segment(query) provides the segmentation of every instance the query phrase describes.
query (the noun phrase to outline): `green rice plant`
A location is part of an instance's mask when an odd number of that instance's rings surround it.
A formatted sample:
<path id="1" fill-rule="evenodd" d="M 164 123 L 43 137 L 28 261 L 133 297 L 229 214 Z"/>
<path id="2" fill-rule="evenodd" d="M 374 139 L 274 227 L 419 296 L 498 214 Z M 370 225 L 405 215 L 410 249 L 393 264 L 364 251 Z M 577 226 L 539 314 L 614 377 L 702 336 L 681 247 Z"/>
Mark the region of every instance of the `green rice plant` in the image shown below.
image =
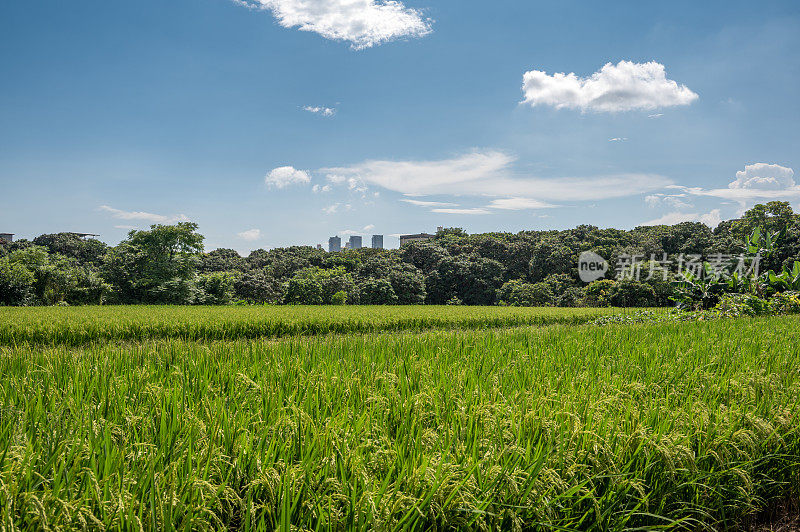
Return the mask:
<path id="1" fill-rule="evenodd" d="M 796 315 L 709 321 L 400 333 L 200 342 L 168 339 L 120 345 L 93 343 L 81 347 L 28 345 L 0 348 L 0 529 L 228 530 L 574 530 L 711 529 L 728 527 L 786 497 L 797 498 L 800 486 L 800 329 Z"/>
<path id="2" fill-rule="evenodd" d="M 286 336 L 414 331 L 457 328 L 474 329 L 587 323 L 601 315 L 629 312 L 625 309 L 469 307 L 433 306 L 229 306 L 225 307 L 155 306 L 97 306 L 93 307 L 0 307 L 0 345 L 16 345 L 29 344 L 78 346 L 97 341 L 138 341 L 163 338 L 191 340 L 230 340 L 244 338 L 278 338 Z"/>

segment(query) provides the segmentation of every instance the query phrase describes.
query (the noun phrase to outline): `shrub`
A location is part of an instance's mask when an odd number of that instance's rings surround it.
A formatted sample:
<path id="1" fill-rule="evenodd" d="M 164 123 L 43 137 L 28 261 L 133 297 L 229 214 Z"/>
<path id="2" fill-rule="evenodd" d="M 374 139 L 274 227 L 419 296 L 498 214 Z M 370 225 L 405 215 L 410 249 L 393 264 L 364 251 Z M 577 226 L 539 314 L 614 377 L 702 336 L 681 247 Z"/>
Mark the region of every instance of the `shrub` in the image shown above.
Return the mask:
<path id="1" fill-rule="evenodd" d="M 657 296 L 652 286 L 633 279 L 623 279 L 615 284 L 612 288 L 609 295 L 609 301 L 612 306 L 623 307 L 650 307 L 657 306 Z"/>
<path id="2" fill-rule="evenodd" d="M 603 279 L 592 282 L 585 289 L 587 303 L 593 306 L 598 306 L 602 307 L 607 306 L 611 306 L 610 297 L 617 284 L 617 281 L 609 279 Z"/>
<path id="3" fill-rule="evenodd" d="M 347 301 L 347 293 L 344 291 L 335 292 L 331 298 L 331 305 L 345 305 Z"/>
<path id="4" fill-rule="evenodd" d="M 800 313 L 800 292 L 792 291 L 786 291 L 788 292 L 776 293 L 769 301 L 769 306 L 772 311 L 777 314 L 791 314 Z"/>
<path id="5" fill-rule="evenodd" d="M 753 316 L 770 314 L 771 310 L 768 302 L 754 295 L 748 294 L 727 294 L 722 296 L 713 310 L 722 317 L 730 317 Z"/>

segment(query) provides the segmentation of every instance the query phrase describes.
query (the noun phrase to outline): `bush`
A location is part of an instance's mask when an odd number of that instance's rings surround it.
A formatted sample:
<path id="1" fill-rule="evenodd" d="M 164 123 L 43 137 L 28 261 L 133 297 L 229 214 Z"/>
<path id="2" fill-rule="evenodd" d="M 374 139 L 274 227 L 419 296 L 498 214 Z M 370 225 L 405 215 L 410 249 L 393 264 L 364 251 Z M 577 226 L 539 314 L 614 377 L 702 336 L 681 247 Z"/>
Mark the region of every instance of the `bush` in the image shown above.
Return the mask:
<path id="1" fill-rule="evenodd" d="M 611 306 L 610 298 L 616 287 L 617 281 L 609 279 L 603 279 L 592 282 L 585 289 L 587 303 L 592 306 L 598 306 L 600 307 Z"/>
<path id="2" fill-rule="evenodd" d="M 793 314 L 800 313 L 800 292 L 792 291 L 783 292 L 775 294 L 769 301 L 769 306 L 772 311 L 777 314 Z"/>
<path id="3" fill-rule="evenodd" d="M 612 288 L 609 295 L 609 301 L 612 306 L 623 307 L 650 307 L 657 306 L 657 296 L 652 286 L 632 279 L 623 279 L 615 284 Z"/>
<path id="4" fill-rule="evenodd" d="M 345 305 L 347 301 L 347 293 L 344 291 L 337 291 L 331 298 L 331 305 Z"/>
<path id="5" fill-rule="evenodd" d="M 751 294 L 725 294 L 721 298 L 713 310 L 722 317 L 736 317 L 766 315 L 771 313 L 770 305 L 767 301 Z"/>

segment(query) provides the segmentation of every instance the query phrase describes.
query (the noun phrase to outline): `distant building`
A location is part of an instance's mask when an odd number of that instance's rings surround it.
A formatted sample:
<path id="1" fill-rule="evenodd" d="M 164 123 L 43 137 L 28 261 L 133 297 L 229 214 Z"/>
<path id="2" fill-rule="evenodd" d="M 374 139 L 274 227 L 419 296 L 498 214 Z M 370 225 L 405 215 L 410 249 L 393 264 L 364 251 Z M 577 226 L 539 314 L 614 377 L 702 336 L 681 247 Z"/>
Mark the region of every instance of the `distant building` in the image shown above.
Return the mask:
<path id="1" fill-rule="evenodd" d="M 328 248 L 329 252 L 341 252 L 341 238 L 337 236 L 329 237 Z"/>
<path id="2" fill-rule="evenodd" d="M 420 241 L 425 241 L 433 239 L 435 235 L 425 233 L 402 235 L 399 237 L 400 241 L 400 246 L 413 242 Z"/>
<path id="3" fill-rule="evenodd" d="M 13 242 L 13 238 L 14 234 L 12 233 L 0 233 L 0 240 L 9 243 Z"/>
<path id="4" fill-rule="evenodd" d="M 372 238 L 372 243 L 371 247 L 374 249 L 383 249 L 384 246 L 383 241 L 383 235 L 373 235 Z"/>
<path id="5" fill-rule="evenodd" d="M 323 248 L 322 244 L 317 244 L 316 247 L 316 249 L 320 250 L 324 249 Z"/>
<path id="6" fill-rule="evenodd" d="M 92 237 L 92 238 L 100 236 L 99 234 L 84 233 L 70 232 L 65 233 L 85 240 L 86 239 Z"/>
<path id="7" fill-rule="evenodd" d="M 362 238 L 361 236 L 351 235 L 348 243 L 349 247 L 349 249 L 358 249 L 362 248 Z"/>

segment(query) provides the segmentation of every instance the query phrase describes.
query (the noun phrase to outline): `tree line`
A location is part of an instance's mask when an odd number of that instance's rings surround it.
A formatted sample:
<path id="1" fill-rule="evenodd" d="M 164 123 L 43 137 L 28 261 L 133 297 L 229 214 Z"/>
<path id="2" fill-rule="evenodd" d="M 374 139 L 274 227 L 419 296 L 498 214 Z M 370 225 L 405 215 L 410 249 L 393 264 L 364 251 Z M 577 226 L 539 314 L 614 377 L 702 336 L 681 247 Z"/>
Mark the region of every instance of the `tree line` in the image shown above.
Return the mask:
<path id="1" fill-rule="evenodd" d="M 470 235 L 458 228 L 442 229 L 432 240 L 408 244 L 397 250 L 358 249 L 332 253 L 306 246 L 255 250 L 244 258 L 231 248 L 204 252 L 203 239 L 195 223 L 184 222 L 173 225 L 154 225 L 148 230 L 134 230 L 116 246 L 66 233 L 40 235 L 31 241 L 0 242 L 0 305 L 168 304 L 434 304 L 556 306 L 667 306 L 673 304 L 676 266 L 670 265 L 668 275 L 599 280 L 586 285 L 580 281 L 577 267 L 580 252 L 592 250 L 608 260 L 612 270 L 622 256 L 644 257 L 646 270 L 649 258 L 681 255 L 708 258 L 719 254 L 734 255 L 747 252 L 749 235 L 757 228 L 781 235 L 763 268 L 778 270 L 800 259 L 800 218 L 785 201 L 753 206 L 738 219 L 726 221 L 713 229 L 699 222 L 640 227 L 631 230 L 603 229 L 585 224 L 569 230 L 530 231 Z"/>

